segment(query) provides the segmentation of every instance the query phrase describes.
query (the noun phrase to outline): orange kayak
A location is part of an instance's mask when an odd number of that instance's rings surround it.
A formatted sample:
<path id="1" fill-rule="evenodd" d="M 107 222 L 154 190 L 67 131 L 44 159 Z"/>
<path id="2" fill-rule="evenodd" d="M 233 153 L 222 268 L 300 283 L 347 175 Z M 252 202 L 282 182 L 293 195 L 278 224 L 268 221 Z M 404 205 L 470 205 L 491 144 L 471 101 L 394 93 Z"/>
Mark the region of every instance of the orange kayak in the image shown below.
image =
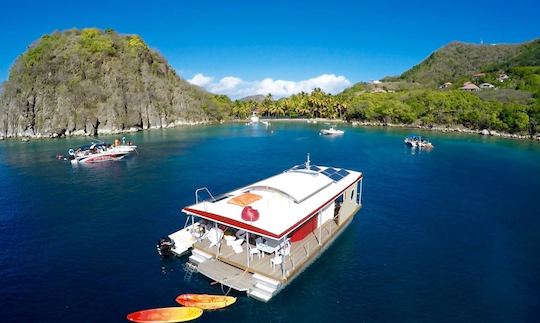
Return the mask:
<path id="1" fill-rule="evenodd" d="M 157 322 L 162 323 L 183 322 L 192 320 L 202 316 L 203 310 L 199 308 L 193 307 L 167 307 L 165 308 L 159 308 L 144 310 L 128 314 L 127 318 L 129 321 L 141 323 L 155 323 Z"/>
<path id="2" fill-rule="evenodd" d="M 226 307 L 236 302 L 236 297 L 219 295 L 197 294 L 182 294 L 175 299 L 180 304 L 186 306 L 190 306 L 197 307 L 203 309 L 218 309 Z"/>

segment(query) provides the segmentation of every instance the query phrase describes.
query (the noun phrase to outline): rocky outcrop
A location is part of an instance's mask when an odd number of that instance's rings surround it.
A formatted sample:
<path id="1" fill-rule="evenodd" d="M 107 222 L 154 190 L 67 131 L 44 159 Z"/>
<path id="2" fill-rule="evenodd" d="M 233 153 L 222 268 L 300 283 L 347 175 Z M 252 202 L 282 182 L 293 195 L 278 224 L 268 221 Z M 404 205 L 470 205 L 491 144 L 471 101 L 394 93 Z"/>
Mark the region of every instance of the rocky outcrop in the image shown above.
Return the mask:
<path id="1" fill-rule="evenodd" d="M 102 133 L 112 133 L 151 128 L 169 127 L 174 125 L 206 122 L 219 118 L 220 106 L 214 96 L 188 83 L 180 78 L 161 55 L 150 49 L 137 35 L 121 35 L 111 30 L 84 29 L 59 32 L 43 36 L 16 60 L 0 94 L 0 134 L 4 137 L 47 137 L 80 134 L 94 135 Z"/>

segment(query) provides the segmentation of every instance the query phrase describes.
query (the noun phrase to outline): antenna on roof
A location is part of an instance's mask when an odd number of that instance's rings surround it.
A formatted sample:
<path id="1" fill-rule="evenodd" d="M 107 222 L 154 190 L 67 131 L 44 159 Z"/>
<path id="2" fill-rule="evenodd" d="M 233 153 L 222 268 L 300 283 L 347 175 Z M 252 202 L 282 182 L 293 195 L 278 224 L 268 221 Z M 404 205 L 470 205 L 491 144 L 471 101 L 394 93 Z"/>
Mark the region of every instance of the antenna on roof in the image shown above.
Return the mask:
<path id="1" fill-rule="evenodd" d="M 307 153 L 307 159 L 305 163 L 306 169 L 308 169 L 309 171 L 310 167 L 310 155 L 311 154 Z"/>

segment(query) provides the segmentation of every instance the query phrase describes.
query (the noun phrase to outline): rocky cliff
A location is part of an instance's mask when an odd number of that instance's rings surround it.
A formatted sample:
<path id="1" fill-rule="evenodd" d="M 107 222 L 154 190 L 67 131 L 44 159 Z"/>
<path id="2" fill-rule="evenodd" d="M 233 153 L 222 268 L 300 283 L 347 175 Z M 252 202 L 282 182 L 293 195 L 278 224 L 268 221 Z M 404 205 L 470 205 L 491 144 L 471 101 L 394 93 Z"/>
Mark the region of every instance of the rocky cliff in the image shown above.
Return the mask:
<path id="1" fill-rule="evenodd" d="M 220 117 L 220 102 L 212 95 L 188 83 L 180 78 L 161 55 L 150 49 L 138 35 L 122 35 L 110 30 L 85 29 L 57 32 L 43 36 L 16 60 L 0 93 L 0 135 L 7 137 L 46 137 L 67 134 L 86 134 L 91 135 L 141 129 L 167 127 L 185 123 L 206 122 Z"/>

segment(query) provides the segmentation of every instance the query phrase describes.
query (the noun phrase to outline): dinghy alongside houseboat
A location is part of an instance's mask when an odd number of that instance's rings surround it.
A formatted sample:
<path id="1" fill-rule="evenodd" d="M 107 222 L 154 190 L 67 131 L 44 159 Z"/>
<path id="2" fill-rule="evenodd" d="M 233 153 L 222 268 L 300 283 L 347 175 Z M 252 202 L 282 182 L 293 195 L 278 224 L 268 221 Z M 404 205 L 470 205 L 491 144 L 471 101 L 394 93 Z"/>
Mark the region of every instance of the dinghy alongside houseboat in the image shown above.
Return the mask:
<path id="1" fill-rule="evenodd" d="M 336 167 L 310 165 L 309 156 L 306 163 L 294 167 L 274 176 L 215 197 L 205 188 L 200 189 L 195 193 L 196 203 L 181 210 L 188 215 L 185 228 L 190 228 L 196 241 L 192 245 L 189 262 L 196 266 L 199 273 L 224 286 L 246 293 L 251 297 L 267 302 L 293 280 L 331 245 L 349 224 L 362 205 L 361 200 L 363 173 Z M 210 196 L 204 200 L 200 198 L 201 192 L 205 192 Z"/>

